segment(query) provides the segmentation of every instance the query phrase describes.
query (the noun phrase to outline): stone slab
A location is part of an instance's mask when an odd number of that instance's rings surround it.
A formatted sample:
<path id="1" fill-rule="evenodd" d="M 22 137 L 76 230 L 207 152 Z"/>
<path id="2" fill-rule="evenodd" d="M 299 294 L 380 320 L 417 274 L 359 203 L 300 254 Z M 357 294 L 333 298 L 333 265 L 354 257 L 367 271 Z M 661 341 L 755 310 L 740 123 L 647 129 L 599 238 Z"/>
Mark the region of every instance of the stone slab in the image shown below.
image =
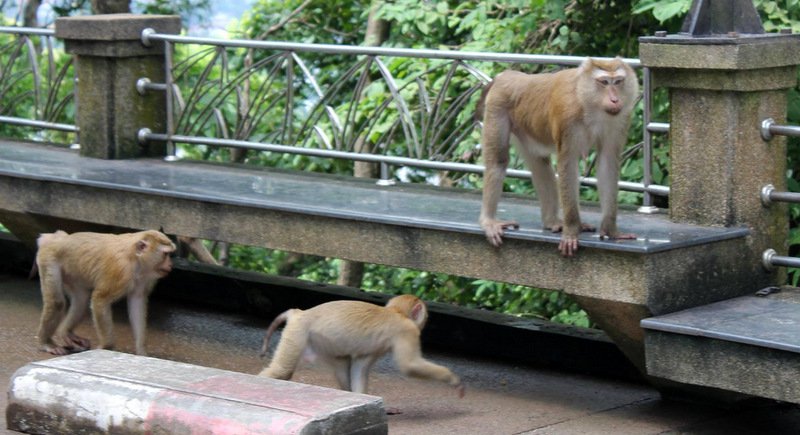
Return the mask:
<path id="1" fill-rule="evenodd" d="M 781 292 L 764 297 L 745 296 L 644 320 L 640 323 L 645 330 L 645 349 L 647 374 L 687 384 L 709 387 L 794 403 L 800 403 L 800 379 L 797 375 L 800 369 L 800 289 L 784 287 Z"/>
<path id="2" fill-rule="evenodd" d="M 736 70 L 761 69 L 797 65 L 800 61 L 800 34 L 796 35 L 768 34 L 764 35 L 742 35 L 738 37 L 696 38 L 677 35 L 671 35 L 667 37 L 640 37 L 640 59 L 643 65 L 652 68 Z"/>
<path id="3" fill-rule="evenodd" d="M 6 416 L 8 429 L 31 433 L 170 433 L 305 434 L 387 434 L 387 421 L 382 399 L 377 397 L 164 360 L 104 350 L 92 351 L 31 363 L 17 370 L 10 381 Z"/>
<path id="4" fill-rule="evenodd" d="M 767 296 L 744 296 L 643 320 L 642 327 L 646 329 L 685 335 L 698 336 L 787 351 L 800 354 L 800 290 L 794 287 L 784 287 L 780 292 Z"/>
<path id="5" fill-rule="evenodd" d="M 152 28 L 158 33 L 179 34 L 181 29 L 181 21 L 178 15 L 149 15 L 127 14 L 106 14 L 104 15 L 90 15 L 70 17 L 60 17 L 56 19 L 55 28 L 55 35 L 58 39 L 89 41 L 141 41 L 141 31 L 146 28 Z"/>

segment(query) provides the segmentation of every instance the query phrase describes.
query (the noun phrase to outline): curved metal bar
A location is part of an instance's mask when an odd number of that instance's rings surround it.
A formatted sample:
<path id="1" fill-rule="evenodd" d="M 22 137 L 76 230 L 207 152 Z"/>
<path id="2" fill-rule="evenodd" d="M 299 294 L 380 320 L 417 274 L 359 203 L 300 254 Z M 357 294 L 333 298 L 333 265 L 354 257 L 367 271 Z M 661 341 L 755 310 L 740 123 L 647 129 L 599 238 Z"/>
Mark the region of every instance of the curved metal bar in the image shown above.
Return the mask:
<path id="1" fill-rule="evenodd" d="M 407 138 L 410 138 L 418 156 L 422 154 L 421 147 L 413 121 L 411 114 L 404 100 L 400 94 L 396 83 L 391 73 L 384 63 L 377 57 L 374 60 L 381 74 L 389 87 L 391 93 L 401 114 L 401 120 L 403 128 Z"/>

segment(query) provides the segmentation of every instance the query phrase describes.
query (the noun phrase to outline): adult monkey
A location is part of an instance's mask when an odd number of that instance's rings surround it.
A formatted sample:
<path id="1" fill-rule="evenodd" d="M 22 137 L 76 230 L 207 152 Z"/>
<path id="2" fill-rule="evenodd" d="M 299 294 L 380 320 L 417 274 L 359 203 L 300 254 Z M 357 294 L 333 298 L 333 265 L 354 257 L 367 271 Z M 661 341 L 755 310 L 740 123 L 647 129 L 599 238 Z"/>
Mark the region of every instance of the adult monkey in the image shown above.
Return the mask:
<path id="1" fill-rule="evenodd" d="M 578 248 L 578 236 L 581 231 L 595 231 L 594 226 L 581 222 L 579 212 L 579 160 L 594 144 L 598 151 L 597 179 L 602 213 L 599 236 L 614 239 L 634 239 L 636 235 L 620 233 L 616 225 L 619 166 L 620 153 L 625 142 L 633 108 L 638 92 L 638 81 L 632 68 L 618 58 L 607 60 L 587 58 L 579 67 L 554 73 L 530 74 L 509 70 L 501 73 L 485 88 L 477 109 L 477 116 L 483 116 L 482 144 L 485 167 L 482 208 L 479 221 L 488 241 L 494 246 L 501 246 L 504 230 L 519 227 L 517 222 L 496 219 L 496 213 L 509 160 L 509 145 L 512 136 L 519 152 L 531 171 L 533 182 L 541 203 L 542 222 L 545 228 L 562 233 L 559 249 L 563 256 L 573 256 Z M 557 153 L 557 181 L 551 165 L 550 156 Z M 559 200 L 563 209 L 563 221 L 558 218 Z"/>
<path id="2" fill-rule="evenodd" d="M 171 255 L 175 250 L 175 244 L 161 232 L 150 230 L 140 232 L 115 235 L 89 232 L 80 232 L 71 234 L 61 231 L 41 235 L 37 240 L 38 248 L 36 263 L 40 277 L 43 306 L 37 337 L 41 349 L 52 354 L 59 355 L 88 350 L 90 346 L 89 340 L 74 334 L 73 329 L 84 317 L 87 306 L 91 307 L 93 322 L 102 348 L 113 348 L 113 326 L 111 304 L 127 295 L 129 317 L 135 340 L 136 354 L 144 355 L 148 296 L 159 279 L 167 275 L 172 269 Z M 67 298 L 70 306 L 67 311 Z"/>

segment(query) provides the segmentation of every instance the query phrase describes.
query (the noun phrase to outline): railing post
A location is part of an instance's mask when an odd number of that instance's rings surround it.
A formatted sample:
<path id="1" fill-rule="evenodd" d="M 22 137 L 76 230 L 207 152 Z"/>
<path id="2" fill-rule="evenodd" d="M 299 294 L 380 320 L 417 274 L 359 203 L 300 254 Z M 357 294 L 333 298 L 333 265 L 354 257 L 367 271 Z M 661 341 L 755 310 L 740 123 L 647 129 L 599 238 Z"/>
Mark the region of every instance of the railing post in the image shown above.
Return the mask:
<path id="1" fill-rule="evenodd" d="M 670 93 L 671 182 L 670 201 L 670 219 L 679 222 L 717 226 L 746 226 L 751 229 L 750 248 L 742 267 L 752 267 L 755 279 L 766 285 L 778 279 L 777 275 L 767 273 L 758 266 L 761 253 L 769 247 L 785 253 L 788 230 L 788 215 L 784 206 L 763 207 L 759 193 L 764 185 L 772 184 L 779 190 L 786 190 L 786 140 L 765 141 L 759 132 L 764 118 L 784 120 L 787 112 L 787 91 L 797 84 L 797 66 L 800 62 L 800 35 L 782 34 L 745 34 L 733 31 L 726 34 L 695 36 L 686 34 L 640 38 L 640 55 L 642 64 L 651 69 L 655 85 L 668 88 Z"/>
<path id="2" fill-rule="evenodd" d="M 145 156 L 163 156 L 165 152 L 165 143 L 149 143 L 143 147 L 137 140 L 137 133 L 140 128 L 147 127 L 156 132 L 165 131 L 165 93 L 151 92 L 143 96 L 137 93 L 136 85 L 138 78 L 147 77 L 154 81 L 163 82 L 165 76 L 164 55 L 164 43 L 158 43 L 146 48 L 141 42 L 141 31 L 149 26 L 160 33 L 180 33 L 180 18 L 175 16 L 111 14 L 60 18 L 56 19 L 56 37 L 65 40 L 66 51 L 75 57 L 77 80 L 76 92 L 80 110 L 76 115 L 76 122 L 81 132 L 81 155 L 95 158 L 118 159 Z"/>

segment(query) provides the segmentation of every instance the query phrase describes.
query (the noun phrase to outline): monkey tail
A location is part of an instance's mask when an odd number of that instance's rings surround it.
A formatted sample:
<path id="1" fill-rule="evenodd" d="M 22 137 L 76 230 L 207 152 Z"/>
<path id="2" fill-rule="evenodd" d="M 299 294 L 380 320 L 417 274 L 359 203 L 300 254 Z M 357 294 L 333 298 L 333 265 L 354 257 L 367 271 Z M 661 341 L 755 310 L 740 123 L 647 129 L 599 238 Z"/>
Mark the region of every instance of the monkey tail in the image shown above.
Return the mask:
<path id="1" fill-rule="evenodd" d="M 475 122 L 481 122 L 483 119 L 485 104 L 486 95 L 487 95 L 494 81 L 490 81 L 489 83 L 484 86 L 476 106 L 474 117 Z"/>
<path id="2" fill-rule="evenodd" d="M 37 239 L 37 250 L 50 243 L 53 239 L 60 238 L 68 235 L 67 233 L 61 230 L 58 230 L 54 233 L 45 233 L 41 234 Z M 28 279 L 31 280 L 37 276 L 38 272 L 38 265 L 35 259 L 29 273 Z"/>
<path id="3" fill-rule="evenodd" d="M 261 358 L 265 357 L 267 353 L 270 339 L 273 334 L 278 328 L 281 325 L 286 322 L 297 309 L 291 309 L 286 311 L 285 311 L 276 317 L 269 326 L 266 331 L 262 344 L 261 352 L 259 354 Z"/>
<path id="4" fill-rule="evenodd" d="M 36 261 L 34 259 L 31 269 L 29 273 L 28 279 L 31 280 L 32 280 L 37 276 L 38 272 L 38 266 Z"/>

